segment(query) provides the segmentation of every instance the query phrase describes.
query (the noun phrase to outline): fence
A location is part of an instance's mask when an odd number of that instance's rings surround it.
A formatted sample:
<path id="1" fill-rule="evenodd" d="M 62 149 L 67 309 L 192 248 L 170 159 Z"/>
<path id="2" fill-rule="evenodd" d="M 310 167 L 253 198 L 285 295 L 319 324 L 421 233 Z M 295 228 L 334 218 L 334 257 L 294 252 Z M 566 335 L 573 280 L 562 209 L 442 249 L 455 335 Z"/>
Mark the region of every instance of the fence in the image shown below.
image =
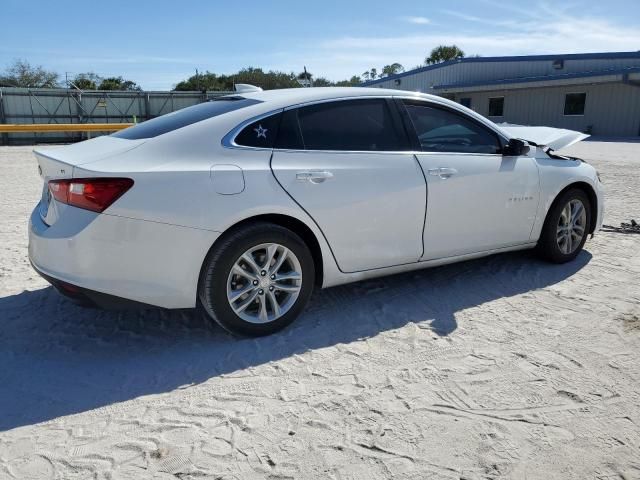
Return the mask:
<path id="1" fill-rule="evenodd" d="M 144 121 L 189 106 L 194 105 L 231 92 L 188 92 L 82 91 L 75 89 L 33 89 L 8 87 L 0 89 L 0 124 L 58 124 L 127 123 Z M 76 131 L 50 131 L 48 132 L 5 132 L 0 134 L 0 145 L 10 145 L 44 143 L 62 143 L 78 141 L 86 137 L 87 133 Z M 93 136 L 100 133 L 92 131 Z"/>

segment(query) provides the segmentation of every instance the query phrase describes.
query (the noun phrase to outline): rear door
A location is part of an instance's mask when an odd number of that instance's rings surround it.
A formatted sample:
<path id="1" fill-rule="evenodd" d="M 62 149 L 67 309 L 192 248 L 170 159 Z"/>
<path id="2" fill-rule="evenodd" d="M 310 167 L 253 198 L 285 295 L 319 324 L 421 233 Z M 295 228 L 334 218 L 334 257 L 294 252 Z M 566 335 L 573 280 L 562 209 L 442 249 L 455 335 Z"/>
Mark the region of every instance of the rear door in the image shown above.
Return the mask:
<path id="1" fill-rule="evenodd" d="M 539 197 L 539 182 L 537 165 L 531 156 L 503 156 L 502 151 L 504 141 L 492 130 L 472 117 L 445 107 L 423 101 L 405 100 L 404 104 L 410 125 L 415 131 L 418 150 L 417 157 L 426 176 L 429 200 L 424 233 L 424 260 L 479 252 L 522 244 L 529 242 L 532 228 L 536 215 Z"/>
<path id="2" fill-rule="evenodd" d="M 289 194 L 314 220 L 323 232 L 342 271 L 353 272 L 414 262 L 422 256 L 422 233 L 424 222 L 426 199 L 426 182 L 414 155 L 410 153 L 406 135 L 394 104 L 383 98 L 362 98 L 325 102 L 286 110 L 283 115 L 272 159 L 272 169 L 277 180 Z"/>

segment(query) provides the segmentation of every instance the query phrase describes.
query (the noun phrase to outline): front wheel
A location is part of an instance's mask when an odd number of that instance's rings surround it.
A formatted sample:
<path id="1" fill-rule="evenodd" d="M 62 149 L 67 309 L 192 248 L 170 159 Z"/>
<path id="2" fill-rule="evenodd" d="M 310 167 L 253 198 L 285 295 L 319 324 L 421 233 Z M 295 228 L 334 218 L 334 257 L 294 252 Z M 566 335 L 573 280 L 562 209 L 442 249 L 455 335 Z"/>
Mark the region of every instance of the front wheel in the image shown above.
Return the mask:
<path id="1" fill-rule="evenodd" d="M 587 196 L 581 189 L 571 189 L 560 196 L 554 203 L 548 212 L 538 244 L 538 251 L 544 258 L 555 263 L 563 263 L 573 260 L 580 252 L 585 244 L 590 227 L 591 205 Z"/>
<path id="2" fill-rule="evenodd" d="M 312 292 L 315 274 L 313 258 L 308 248 L 298 235 L 287 229 L 270 223 L 257 223 L 239 229 L 227 235 L 212 251 L 205 261 L 199 288 L 199 299 L 207 314 L 224 328 L 234 334 L 246 336 L 259 336 L 271 334 L 289 325 L 304 308 Z"/>

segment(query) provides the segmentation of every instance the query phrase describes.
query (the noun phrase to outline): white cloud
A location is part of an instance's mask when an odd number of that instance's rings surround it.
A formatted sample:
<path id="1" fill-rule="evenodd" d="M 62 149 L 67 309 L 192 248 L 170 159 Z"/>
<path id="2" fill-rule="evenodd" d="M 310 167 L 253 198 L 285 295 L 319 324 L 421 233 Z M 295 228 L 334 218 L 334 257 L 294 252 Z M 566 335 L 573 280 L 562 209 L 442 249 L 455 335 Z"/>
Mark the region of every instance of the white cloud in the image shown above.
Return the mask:
<path id="1" fill-rule="evenodd" d="M 468 22 L 481 24 L 485 25 L 489 25 L 494 27 L 498 26 L 505 27 L 514 27 L 522 23 L 521 21 L 511 20 L 502 20 L 495 18 L 483 18 L 451 10 L 441 10 L 441 12 L 447 15 L 455 17 L 464 20 Z"/>
<path id="2" fill-rule="evenodd" d="M 409 69 L 422 62 L 432 48 L 442 44 L 456 44 L 469 55 L 474 54 L 489 56 L 576 53 L 615 51 L 636 51 L 640 45 L 640 30 L 619 25 L 598 18 L 582 17 L 556 10 L 553 16 L 543 5 L 538 11 L 539 20 L 530 17 L 515 21 L 511 20 L 502 22 L 497 29 L 488 27 L 494 21 L 477 17 L 465 16 L 472 28 L 460 28 L 424 34 L 388 36 L 349 36 L 327 40 L 314 47 L 312 57 L 305 60 L 313 69 L 332 79 L 346 78 L 375 66 L 378 70 L 385 64 L 399 62 Z"/>
<path id="3" fill-rule="evenodd" d="M 427 18 L 422 16 L 406 16 L 401 18 L 403 21 L 414 24 L 420 25 L 424 25 L 429 24 L 431 23 L 430 19 Z"/>

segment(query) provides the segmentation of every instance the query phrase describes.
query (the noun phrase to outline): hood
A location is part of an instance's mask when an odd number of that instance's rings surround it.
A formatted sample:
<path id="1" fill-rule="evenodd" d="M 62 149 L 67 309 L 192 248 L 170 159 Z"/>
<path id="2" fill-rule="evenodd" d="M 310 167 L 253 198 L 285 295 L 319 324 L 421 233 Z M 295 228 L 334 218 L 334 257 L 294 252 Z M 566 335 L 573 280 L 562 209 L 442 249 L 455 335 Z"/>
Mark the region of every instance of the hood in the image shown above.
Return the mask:
<path id="1" fill-rule="evenodd" d="M 551 127 L 537 126 L 525 126 L 509 124 L 499 124 L 500 128 L 513 137 L 532 142 L 540 146 L 545 146 L 555 150 L 561 149 L 583 140 L 590 135 L 576 131 Z"/>

